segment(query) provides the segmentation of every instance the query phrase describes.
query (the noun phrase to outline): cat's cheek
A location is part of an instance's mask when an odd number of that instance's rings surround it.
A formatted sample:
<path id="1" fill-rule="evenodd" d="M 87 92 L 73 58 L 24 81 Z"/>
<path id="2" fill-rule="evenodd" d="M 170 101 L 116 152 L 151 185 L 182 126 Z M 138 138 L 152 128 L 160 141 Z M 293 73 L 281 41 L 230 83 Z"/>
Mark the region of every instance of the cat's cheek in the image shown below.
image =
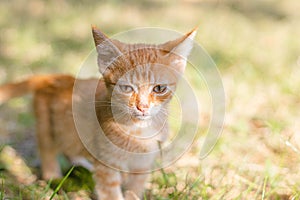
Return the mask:
<path id="1" fill-rule="evenodd" d="M 158 114 L 162 107 L 161 104 L 156 105 L 152 106 L 150 113 L 151 116 L 154 116 Z"/>

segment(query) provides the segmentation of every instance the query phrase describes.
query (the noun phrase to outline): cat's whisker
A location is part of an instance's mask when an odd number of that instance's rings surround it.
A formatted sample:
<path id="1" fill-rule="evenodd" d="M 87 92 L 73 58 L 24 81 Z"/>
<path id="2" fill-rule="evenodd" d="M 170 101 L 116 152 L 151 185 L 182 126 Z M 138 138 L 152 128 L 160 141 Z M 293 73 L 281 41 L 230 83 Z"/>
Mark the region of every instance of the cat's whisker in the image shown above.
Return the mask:
<path id="1" fill-rule="evenodd" d="M 124 121 L 124 117 L 128 118 L 126 117 L 130 115 L 129 114 L 125 112 L 119 112 L 121 113 L 114 114 L 113 117 L 116 121 Z"/>
<path id="2" fill-rule="evenodd" d="M 112 100 L 99 100 L 87 101 L 87 103 L 101 102 L 117 102 L 120 101 L 118 102 L 122 102 L 125 100 L 120 99 L 114 99 Z M 115 100 L 119 100 L 117 101 Z"/>
<path id="3" fill-rule="evenodd" d="M 110 102 L 112 101 L 104 100 L 94 100 L 92 101 L 87 101 L 87 103 L 100 102 Z"/>
<path id="4" fill-rule="evenodd" d="M 171 115 L 173 114 L 167 113 L 162 112 L 163 115 L 169 118 L 171 118 L 176 121 L 181 121 L 179 117 L 177 116 L 179 115 L 175 116 Z"/>
<path id="5" fill-rule="evenodd" d="M 96 104 L 94 105 L 99 104 L 106 104 L 110 105 L 113 103 L 111 102 L 105 101 L 107 102 L 103 101 L 102 102 L 100 101 L 95 101 L 93 102 L 85 102 L 85 104 Z"/>
<path id="6" fill-rule="evenodd" d="M 92 104 L 92 103 L 96 104 L 101 103 L 114 104 L 122 104 L 123 106 L 123 102 L 119 101 L 121 102 L 113 101 L 95 101 L 91 102 L 85 102 L 88 103 Z"/>
<path id="7" fill-rule="evenodd" d="M 170 116 L 168 117 L 179 118 L 177 117 L 182 116 L 182 113 L 178 113 L 166 112 L 160 112 L 165 116 Z"/>
<path id="8" fill-rule="evenodd" d="M 181 113 L 176 114 L 174 113 L 165 113 L 165 115 L 168 115 L 166 116 L 171 117 L 177 119 L 183 116 L 182 115 Z"/>
<path id="9" fill-rule="evenodd" d="M 168 111 L 170 110 L 163 110 L 162 108 L 161 112 L 166 113 L 164 114 L 179 116 L 177 115 L 182 115 L 182 113 L 183 112 L 174 110 Z"/>

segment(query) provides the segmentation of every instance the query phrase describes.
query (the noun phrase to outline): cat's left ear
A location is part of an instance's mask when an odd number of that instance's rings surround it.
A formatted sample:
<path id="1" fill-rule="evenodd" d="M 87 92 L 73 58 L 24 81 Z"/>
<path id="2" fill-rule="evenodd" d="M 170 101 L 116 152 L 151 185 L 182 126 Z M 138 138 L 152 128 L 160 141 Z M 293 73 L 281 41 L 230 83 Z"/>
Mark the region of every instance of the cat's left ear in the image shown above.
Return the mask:
<path id="1" fill-rule="evenodd" d="M 94 40 L 98 55 L 98 64 L 100 73 L 102 73 L 103 74 L 108 66 L 115 61 L 118 57 L 122 55 L 121 51 L 120 50 L 116 45 L 115 43 L 121 43 L 117 41 L 109 39 L 109 38 L 94 26 L 92 26 L 92 32 Z"/>
<path id="2" fill-rule="evenodd" d="M 193 41 L 197 31 L 197 27 L 183 36 L 174 40 L 165 43 L 161 45 L 162 49 L 169 52 L 166 56 L 169 56 L 171 59 L 171 65 L 181 72 L 183 72 L 185 68 L 187 60 L 187 58 L 191 52 L 194 43 Z"/>

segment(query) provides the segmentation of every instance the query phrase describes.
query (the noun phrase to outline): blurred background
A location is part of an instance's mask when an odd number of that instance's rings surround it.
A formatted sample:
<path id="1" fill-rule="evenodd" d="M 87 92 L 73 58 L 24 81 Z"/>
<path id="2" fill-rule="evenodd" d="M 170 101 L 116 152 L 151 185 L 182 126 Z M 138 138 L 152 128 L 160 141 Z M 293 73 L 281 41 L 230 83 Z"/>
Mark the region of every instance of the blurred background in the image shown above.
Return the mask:
<path id="1" fill-rule="evenodd" d="M 226 94 L 226 117 L 222 135 L 212 154 L 204 160 L 197 159 L 198 145 L 194 145 L 188 157 L 181 160 L 169 170 L 181 174 L 190 173 L 192 177 L 199 177 L 200 182 L 190 195 L 202 199 L 300 199 L 300 191 L 300 79 L 300 4 L 298 0 L 254 0 L 250 1 L 234 0 L 209 0 L 155 1 L 119 0 L 108 1 L 58 0 L 1 0 L 0 8 L 0 83 L 21 79 L 34 74 L 47 73 L 64 73 L 75 74 L 86 57 L 94 47 L 91 32 L 91 24 L 96 25 L 109 36 L 129 29 L 143 27 L 161 27 L 184 33 L 198 25 L 197 41 L 208 53 L 219 67 Z M 11 102 L 6 107 L 2 106 L 0 116 L 1 143 L 9 143 L 20 148 L 24 154 L 34 154 L 30 149 L 35 144 L 32 140 L 34 121 L 28 101 L 19 99 Z M 168 188 L 160 187 L 159 176 L 154 174 L 149 191 L 156 199 L 160 197 L 169 197 Z"/>

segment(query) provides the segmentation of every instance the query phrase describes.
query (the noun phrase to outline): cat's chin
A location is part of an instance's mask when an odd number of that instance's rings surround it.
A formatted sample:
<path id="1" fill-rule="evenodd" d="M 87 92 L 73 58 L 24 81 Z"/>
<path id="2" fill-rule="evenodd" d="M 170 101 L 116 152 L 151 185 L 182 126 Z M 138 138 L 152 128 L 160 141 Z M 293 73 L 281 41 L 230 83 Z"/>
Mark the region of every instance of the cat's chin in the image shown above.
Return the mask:
<path id="1" fill-rule="evenodd" d="M 144 120 L 142 121 L 146 120 L 150 120 L 151 118 L 151 116 L 149 115 L 144 116 L 140 115 L 138 115 L 133 118 L 136 118 L 138 120 Z"/>
<path id="2" fill-rule="evenodd" d="M 144 116 L 136 115 L 138 116 L 133 116 L 132 119 L 132 121 L 135 125 L 136 126 L 144 128 L 150 126 L 152 123 L 152 117 L 150 115 Z"/>

